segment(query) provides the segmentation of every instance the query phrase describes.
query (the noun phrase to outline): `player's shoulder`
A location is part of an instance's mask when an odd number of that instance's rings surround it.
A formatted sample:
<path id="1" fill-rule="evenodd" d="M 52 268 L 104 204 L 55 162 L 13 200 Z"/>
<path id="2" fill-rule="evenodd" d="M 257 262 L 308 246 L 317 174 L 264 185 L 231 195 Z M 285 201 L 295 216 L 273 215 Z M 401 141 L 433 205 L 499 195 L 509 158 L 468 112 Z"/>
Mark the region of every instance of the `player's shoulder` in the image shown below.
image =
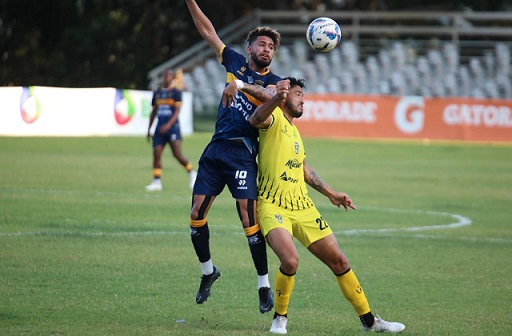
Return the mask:
<path id="1" fill-rule="evenodd" d="M 283 112 L 279 106 L 275 108 L 271 115 L 272 119 L 272 121 L 268 128 L 277 127 L 275 126 L 279 127 L 279 126 L 283 121 L 284 116 Z"/>
<path id="2" fill-rule="evenodd" d="M 181 94 L 182 92 L 182 91 L 179 87 L 175 86 L 173 86 L 170 91 L 174 94 Z"/>
<path id="3" fill-rule="evenodd" d="M 282 78 L 271 71 L 270 71 L 266 74 L 265 78 L 266 86 L 275 86 Z"/>
<path id="4" fill-rule="evenodd" d="M 221 63 L 227 63 L 231 62 L 236 63 L 247 63 L 245 56 L 240 53 L 237 51 L 226 45 L 225 45 L 221 51 Z"/>

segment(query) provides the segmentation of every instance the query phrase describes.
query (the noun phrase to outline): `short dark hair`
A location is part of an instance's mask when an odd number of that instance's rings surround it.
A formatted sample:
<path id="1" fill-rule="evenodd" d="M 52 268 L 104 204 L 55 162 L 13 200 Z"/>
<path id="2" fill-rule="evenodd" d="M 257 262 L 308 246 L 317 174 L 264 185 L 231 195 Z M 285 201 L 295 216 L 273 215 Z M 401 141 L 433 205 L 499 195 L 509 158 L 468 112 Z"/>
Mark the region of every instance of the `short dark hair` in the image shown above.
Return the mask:
<path id="1" fill-rule="evenodd" d="M 285 80 L 289 80 L 290 83 L 290 87 L 298 86 L 302 88 L 303 90 L 305 87 L 305 81 L 306 80 L 292 77 L 286 77 L 282 79 Z"/>
<path id="2" fill-rule="evenodd" d="M 276 30 L 270 27 L 266 26 L 262 27 L 258 27 L 250 31 L 247 36 L 246 40 L 250 46 L 259 36 L 266 36 L 272 39 L 275 47 L 277 50 L 277 48 L 280 44 L 280 33 Z"/>

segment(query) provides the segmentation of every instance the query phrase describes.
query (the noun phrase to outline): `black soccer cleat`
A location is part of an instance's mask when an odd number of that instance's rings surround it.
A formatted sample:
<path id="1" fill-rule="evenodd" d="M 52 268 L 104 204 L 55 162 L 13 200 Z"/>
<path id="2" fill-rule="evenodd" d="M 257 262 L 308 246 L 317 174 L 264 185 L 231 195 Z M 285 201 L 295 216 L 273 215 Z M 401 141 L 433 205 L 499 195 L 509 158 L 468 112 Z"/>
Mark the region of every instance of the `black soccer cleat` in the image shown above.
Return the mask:
<path id="1" fill-rule="evenodd" d="M 206 301 L 210 295 L 210 290 L 212 285 L 221 275 L 220 271 L 217 267 L 213 266 L 214 270 L 212 274 L 208 275 L 204 275 L 202 276 L 200 286 L 196 296 L 196 302 L 197 304 L 201 304 Z"/>
<path id="2" fill-rule="evenodd" d="M 271 288 L 267 287 L 262 287 L 258 289 L 259 299 L 259 309 L 262 314 L 271 311 L 274 305 L 273 298 L 273 292 Z"/>

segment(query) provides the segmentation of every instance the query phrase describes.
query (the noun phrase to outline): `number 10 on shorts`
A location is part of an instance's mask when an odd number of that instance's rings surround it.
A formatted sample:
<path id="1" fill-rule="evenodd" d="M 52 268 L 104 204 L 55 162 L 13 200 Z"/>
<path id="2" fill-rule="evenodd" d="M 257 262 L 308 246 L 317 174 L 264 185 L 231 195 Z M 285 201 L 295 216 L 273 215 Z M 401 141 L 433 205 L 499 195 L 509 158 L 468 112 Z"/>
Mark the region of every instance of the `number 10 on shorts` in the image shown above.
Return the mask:
<path id="1" fill-rule="evenodd" d="M 241 170 L 237 170 L 235 174 L 235 179 L 246 179 L 247 177 L 247 171 Z"/>

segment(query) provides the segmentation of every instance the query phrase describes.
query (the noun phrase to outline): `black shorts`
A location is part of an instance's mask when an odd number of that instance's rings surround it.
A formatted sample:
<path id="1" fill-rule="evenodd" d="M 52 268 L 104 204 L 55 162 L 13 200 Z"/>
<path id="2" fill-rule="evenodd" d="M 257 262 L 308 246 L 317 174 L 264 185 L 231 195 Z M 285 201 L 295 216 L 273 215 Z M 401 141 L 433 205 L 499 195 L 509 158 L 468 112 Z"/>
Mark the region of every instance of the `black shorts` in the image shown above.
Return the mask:
<path id="1" fill-rule="evenodd" d="M 221 140 L 209 143 L 205 149 L 199 161 L 198 173 L 194 187 L 193 193 L 197 195 L 203 195 L 216 196 L 220 194 L 226 185 L 227 185 L 234 199 L 257 199 L 257 163 L 254 155 L 250 153 L 244 143 L 230 140 Z"/>

